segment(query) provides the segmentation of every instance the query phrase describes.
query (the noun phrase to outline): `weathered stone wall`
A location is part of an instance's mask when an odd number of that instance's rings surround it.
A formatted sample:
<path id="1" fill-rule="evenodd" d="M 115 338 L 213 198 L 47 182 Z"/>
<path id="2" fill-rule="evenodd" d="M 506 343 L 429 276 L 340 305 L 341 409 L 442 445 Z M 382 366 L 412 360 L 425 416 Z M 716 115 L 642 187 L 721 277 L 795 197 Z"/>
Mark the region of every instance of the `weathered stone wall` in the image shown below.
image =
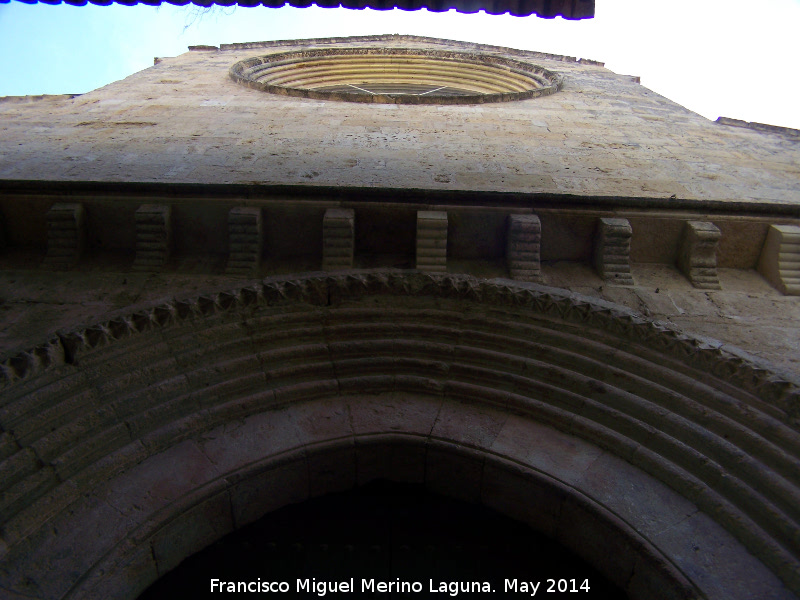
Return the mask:
<path id="1" fill-rule="evenodd" d="M 83 96 L 0 100 L 0 594 L 45 600 L 132 596 L 187 555 L 278 506 L 381 477 L 423 483 L 438 492 L 484 503 L 575 547 L 635 598 L 796 598 L 800 588 L 799 448 L 800 300 L 797 295 L 800 211 L 800 137 L 794 131 L 714 124 L 591 61 L 422 38 L 383 36 L 377 38 L 255 44 L 198 49 Z M 564 88 L 554 95 L 517 102 L 461 106 L 340 103 L 274 96 L 238 85 L 227 74 L 236 60 L 273 51 L 328 47 L 336 43 L 487 52 L 533 62 L 564 75 Z"/>
<path id="2" fill-rule="evenodd" d="M 288 98 L 245 88 L 229 80 L 228 69 L 239 59 L 298 48 L 330 46 L 325 42 L 235 45 L 216 51 L 194 51 L 161 62 L 124 80 L 72 99 L 57 98 L 35 102 L 0 102 L 0 135 L 4 148 L 0 162 L 0 179 L 21 179 L 325 185 L 454 190 L 485 190 L 532 193 L 739 201 L 744 200 L 797 204 L 800 175 L 800 137 L 712 123 L 625 77 L 594 64 L 551 55 L 401 36 L 385 36 L 363 41 L 338 41 L 345 46 L 390 46 L 488 52 L 532 62 L 562 74 L 566 80 L 560 93 L 520 102 L 467 106 L 419 106 L 367 105 Z"/>

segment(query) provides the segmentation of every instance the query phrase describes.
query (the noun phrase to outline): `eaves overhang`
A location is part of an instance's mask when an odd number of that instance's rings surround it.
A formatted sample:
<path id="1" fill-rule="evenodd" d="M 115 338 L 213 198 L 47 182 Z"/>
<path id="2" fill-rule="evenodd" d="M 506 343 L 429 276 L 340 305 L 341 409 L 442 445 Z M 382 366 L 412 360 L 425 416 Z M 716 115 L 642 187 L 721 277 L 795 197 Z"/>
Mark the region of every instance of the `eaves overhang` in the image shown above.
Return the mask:
<path id="1" fill-rule="evenodd" d="M 461 13 L 475 13 L 481 11 L 491 14 L 510 14 L 514 16 L 529 16 L 533 15 L 543 18 L 561 17 L 572 20 L 594 18 L 595 0 L 312 0 L 135 0 L 17 0 L 31 4 L 66 4 L 76 6 L 91 4 L 104 6 L 114 4 L 159 6 L 163 4 L 169 4 L 181 6 L 190 5 L 201 7 L 229 6 L 252 7 L 262 6 L 272 8 L 287 6 L 302 8 L 313 6 L 324 8 L 336 8 L 386 10 L 397 8 L 404 10 L 417 10 L 424 9 L 434 12 L 443 12 L 455 10 Z M 10 2 L 10 0 L 0 0 L 0 4 Z"/>

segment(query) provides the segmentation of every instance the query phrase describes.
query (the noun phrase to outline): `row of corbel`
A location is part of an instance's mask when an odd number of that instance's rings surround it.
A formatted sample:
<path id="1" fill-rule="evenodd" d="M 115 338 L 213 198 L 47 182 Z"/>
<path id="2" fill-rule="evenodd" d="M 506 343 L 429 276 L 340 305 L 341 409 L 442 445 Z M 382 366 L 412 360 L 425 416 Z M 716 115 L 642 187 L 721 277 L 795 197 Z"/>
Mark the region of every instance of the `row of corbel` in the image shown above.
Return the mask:
<path id="1" fill-rule="evenodd" d="M 717 267 L 717 249 L 722 232 L 712 222 L 687 220 L 684 224 L 678 255 L 677 266 L 697 289 L 720 289 Z M 769 228 L 757 269 L 775 288 L 788 295 L 800 295 L 800 226 L 772 224 Z M 623 218 L 598 218 L 594 244 L 593 262 L 597 273 L 608 283 L 619 285 L 634 285 L 630 256 L 632 229 L 628 220 Z M 48 234 L 46 264 L 52 266 L 76 264 L 84 251 L 86 235 L 85 209 L 81 203 L 56 203 L 47 214 Z M 172 231 L 170 205 L 144 204 L 136 212 L 136 255 L 133 266 L 137 270 L 157 270 L 164 267 L 170 256 Z M 507 221 L 506 260 L 511 278 L 523 281 L 541 281 L 540 247 L 541 243 L 541 221 L 536 214 L 510 214 Z M 259 269 L 263 244 L 262 211 L 256 207 L 237 207 L 230 210 L 228 219 L 229 249 L 227 272 L 231 274 L 256 274 Z M 355 213 L 353 209 L 331 208 L 326 210 L 323 220 L 323 270 L 333 271 L 353 268 L 355 237 Z M 416 269 L 441 273 L 447 270 L 448 215 L 446 211 L 422 211 L 417 211 Z"/>

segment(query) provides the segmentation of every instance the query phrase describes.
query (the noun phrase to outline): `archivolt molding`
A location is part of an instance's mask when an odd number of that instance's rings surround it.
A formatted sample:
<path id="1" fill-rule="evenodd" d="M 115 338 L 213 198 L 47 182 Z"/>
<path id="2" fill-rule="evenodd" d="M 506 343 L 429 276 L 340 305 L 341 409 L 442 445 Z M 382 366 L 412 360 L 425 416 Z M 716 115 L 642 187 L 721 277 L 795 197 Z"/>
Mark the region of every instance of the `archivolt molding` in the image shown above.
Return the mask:
<path id="1" fill-rule="evenodd" d="M 543 286 L 460 276 L 383 271 L 270 279 L 237 290 L 182 300 L 112 318 L 85 330 L 59 334 L 48 343 L 4 361 L 0 408 L 0 520 L 2 528 L 0 586 L 22 592 L 18 569 L 53 535 L 49 525 L 85 510 L 91 491 L 224 424 L 326 398 L 412 393 L 447 403 L 482 406 L 572 435 L 662 482 L 715 520 L 783 580 L 796 595 L 800 589 L 800 446 L 797 383 L 714 341 L 695 338 L 616 306 Z M 720 590 L 693 578 L 694 558 L 671 554 L 651 538 L 646 538 L 707 597 L 722 597 Z M 124 518 L 102 556 L 119 547 L 136 548 Z M 60 598 L 83 583 L 64 580 L 56 593 L 31 596 Z M 180 497 L 167 513 L 180 514 Z M 67 577 L 88 578 L 73 569 Z"/>
<path id="2" fill-rule="evenodd" d="M 492 306 L 526 310 L 607 332 L 626 341 L 638 343 L 685 363 L 693 370 L 709 373 L 759 398 L 784 412 L 788 423 L 795 427 L 800 426 L 800 383 L 790 376 L 774 372 L 762 361 L 714 340 L 696 337 L 663 323 L 644 318 L 620 306 L 549 287 L 505 280 L 481 280 L 465 275 L 441 275 L 412 272 L 364 272 L 344 275 L 309 275 L 289 279 L 276 277 L 248 287 L 185 299 L 177 300 L 130 314 L 117 316 L 112 319 L 85 329 L 63 333 L 31 350 L 21 352 L 0 362 L 0 387 L 60 364 L 76 362 L 80 354 L 128 336 L 204 316 L 261 306 L 278 306 L 299 303 L 325 307 L 334 298 L 341 300 L 369 295 L 426 296 L 467 300 Z"/>

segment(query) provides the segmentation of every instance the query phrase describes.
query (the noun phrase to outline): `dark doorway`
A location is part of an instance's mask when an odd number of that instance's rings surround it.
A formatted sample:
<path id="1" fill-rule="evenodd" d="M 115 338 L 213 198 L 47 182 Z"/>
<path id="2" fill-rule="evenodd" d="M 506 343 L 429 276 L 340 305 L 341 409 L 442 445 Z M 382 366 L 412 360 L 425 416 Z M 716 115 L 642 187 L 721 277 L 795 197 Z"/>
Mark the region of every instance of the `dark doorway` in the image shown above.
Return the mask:
<path id="1" fill-rule="evenodd" d="M 229 535 L 179 565 L 140 596 L 140 600 L 219 597 L 236 592 L 283 599 L 331 597 L 340 599 L 395 598 L 422 598 L 533 598 L 533 585 L 537 585 L 535 598 L 626 599 L 624 592 L 567 549 L 522 524 L 479 506 L 428 493 L 423 487 L 379 481 L 348 492 L 317 498 L 270 513 L 260 520 Z M 212 580 L 218 580 L 212 593 Z"/>

